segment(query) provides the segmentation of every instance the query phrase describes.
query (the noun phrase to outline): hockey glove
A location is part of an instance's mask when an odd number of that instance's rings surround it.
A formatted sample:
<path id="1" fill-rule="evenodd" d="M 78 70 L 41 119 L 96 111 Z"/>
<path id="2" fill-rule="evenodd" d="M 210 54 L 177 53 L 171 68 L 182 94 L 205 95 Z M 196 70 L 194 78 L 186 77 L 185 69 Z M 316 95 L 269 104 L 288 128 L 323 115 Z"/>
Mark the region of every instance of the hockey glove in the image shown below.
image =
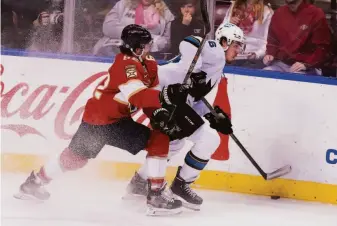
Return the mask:
<path id="1" fill-rule="evenodd" d="M 170 140 L 171 141 L 185 137 L 182 130 L 177 124 L 175 120 L 171 119 L 171 122 L 170 120 L 171 112 L 167 109 L 163 108 L 159 108 L 153 112 L 151 119 L 150 117 L 150 122 L 151 126 L 153 129 L 158 130 L 165 134 L 169 136 Z"/>
<path id="2" fill-rule="evenodd" d="M 185 86 L 181 84 L 174 84 L 170 85 L 167 85 L 169 86 L 163 88 L 161 92 L 159 97 L 160 99 L 160 101 L 163 106 L 168 105 L 179 105 L 185 103 L 186 103 L 186 101 L 188 93 L 188 87 Z"/>
<path id="3" fill-rule="evenodd" d="M 230 120 L 226 113 L 218 106 L 215 106 L 214 109 L 217 114 L 217 116 L 215 116 L 211 113 L 207 113 L 206 115 L 203 116 L 210 122 L 211 129 L 212 128 L 223 134 L 228 135 L 233 133 L 231 121 Z"/>
<path id="4" fill-rule="evenodd" d="M 206 81 L 207 77 L 205 76 L 208 74 L 202 71 L 197 73 L 192 73 L 190 78 L 191 84 L 189 89 L 189 93 L 193 98 L 194 96 L 194 101 L 198 101 L 203 97 L 207 95 L 212 89 L 214 87 L 211 85 L 211 81 L 210 79 L 207 83 Z"/>
<path id="5" fill-rule="evenodd" d="M 160 109 L 156 109 L 152 114 L 152 116 L 150 119 L 150 123 L 152 128 L 164 132 L 164 131 L 167 127 L 170 117 L 170 113 L 167 109 L 163 108 L 158 108 Z"/>

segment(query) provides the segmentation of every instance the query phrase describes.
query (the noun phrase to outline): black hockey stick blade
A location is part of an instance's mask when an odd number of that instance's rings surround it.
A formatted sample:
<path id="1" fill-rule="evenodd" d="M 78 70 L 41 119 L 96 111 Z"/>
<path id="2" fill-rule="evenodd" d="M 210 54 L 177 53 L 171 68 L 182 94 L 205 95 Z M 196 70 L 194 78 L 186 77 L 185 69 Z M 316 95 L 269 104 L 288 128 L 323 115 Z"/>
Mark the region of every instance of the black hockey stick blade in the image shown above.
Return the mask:
<path id="1" fill-rule="evenodd" d="M 287 165 L 275 171 L 270 173 L 266 173 L 259 165 L 255 160 L 249 153 L 236 136 L 233 133 L 229 135 L 238 146 L 245 155 L 258 171 L 262 177 L 266 180 L 271 180 L 282 176 L 289 173 L 291 170 L 292 169 L 291 166 Z M 206 106 L 215 117 L 218 117 L 218 115 L 215 111 L 214 109 L 204 97 L 201 98 L 201 99 Z"/>
<path id="2" fill-rule="evenodd" d="M 230 136 L 233 140 L 239 147 L 246 156 L 258 171 L 265 180 L 269 180 L 277 178 L 287 174 L 292 171 L 290 170 L 292 169 L 290 165 L 287 165 L 270 173 L 266 173 L 258 164 L 255 160 L 249 153 L 246 149 L 234 134 L 230 134 Z"/>
<path id="3" fill-rule="evenodd" d="M 270 173 L 267 173 L 266 178 L 264 179 L 268 180 L 271 180 L 285 175 L 291 172 L 292 168 L 290 165 L 287 165 Z"/>

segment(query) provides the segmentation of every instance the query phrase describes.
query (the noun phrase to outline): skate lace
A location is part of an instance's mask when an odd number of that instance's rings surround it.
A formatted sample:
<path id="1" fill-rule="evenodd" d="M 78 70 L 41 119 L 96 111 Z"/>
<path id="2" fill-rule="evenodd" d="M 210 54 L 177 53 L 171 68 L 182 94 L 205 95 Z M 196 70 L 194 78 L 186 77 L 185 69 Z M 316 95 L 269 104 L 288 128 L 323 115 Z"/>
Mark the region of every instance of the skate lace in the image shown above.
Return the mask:
<path id="1" fill-rule="evenodd" d="M 170 203 L 174 203 L 174 199 L 172 193 L 169 192 L 171 191 L 165 190 L 164 190 L 162 194 L 162 198 L 166 201 Z"/>
<path id="2" fill-rule="evenodd" d="M 184 186 L 184 190 L 187 194 L 193 198 L 194 198 L 198 195 L 190 188 L 189 184 L 185 184 Z"/>
<path id="3" fill-rule="evenodd" d="M 174 199 L 169 197 L 163 196 L 164 200 L 170 203 L 174 203 Z"/>

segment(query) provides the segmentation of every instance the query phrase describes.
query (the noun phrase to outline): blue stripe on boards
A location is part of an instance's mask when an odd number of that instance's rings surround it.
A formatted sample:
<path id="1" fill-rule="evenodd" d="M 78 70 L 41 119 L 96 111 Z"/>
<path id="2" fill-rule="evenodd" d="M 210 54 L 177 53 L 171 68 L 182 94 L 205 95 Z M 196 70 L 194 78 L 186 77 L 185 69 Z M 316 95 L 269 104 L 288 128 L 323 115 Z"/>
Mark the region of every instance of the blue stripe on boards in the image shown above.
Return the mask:
<path id="1" fill-rule="evenodd" d="M 226 66 L 224 69 L 224 73 L 235 74 L 235 76 L 246 76 L 264 78 L 268 78 L 278 80 L 285 80 L 297 82 L 316 83 L 314 84 L 330 85 L 337 86 L 337 78 L 330 78 L 322 76 L 305 75 L 299 74 L 289 73 L 285 73 L 273 71 L 268 71 L 253 69 L 242 68 L 238 67 Z M 25 51 L 14 49 L 1 49 L 1 55 L 11 56 L 30 57 L 40 58 L 57 59 L 79 61 L 97 62 L 104 63 L 112 63 L 115 57 L 109 57 L 85 56 L 81 55 L 61 54 L 50 53 L 34 52 Z M 164 64 L 167 62 L 163 60 L 157 60 L 158 64 Z"/>

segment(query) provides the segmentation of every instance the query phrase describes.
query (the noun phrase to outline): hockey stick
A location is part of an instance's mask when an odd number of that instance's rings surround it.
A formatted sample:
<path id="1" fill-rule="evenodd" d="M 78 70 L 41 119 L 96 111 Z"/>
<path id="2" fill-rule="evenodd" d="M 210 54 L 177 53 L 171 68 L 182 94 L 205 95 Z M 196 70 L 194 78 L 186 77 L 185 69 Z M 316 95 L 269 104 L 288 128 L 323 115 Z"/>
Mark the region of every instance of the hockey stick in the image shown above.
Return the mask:
<path id="1" fill-rule="evenodd" d="M 280 177 L 290 172 L 292 167 L 288 165 L 281 168 L 270 173 L 265 173 L 262 169 L 253 158 L 241 143 L 236 136 L 233 133 L 229 135 L 239 147 L 254 166 L 265 180 L 270 180 L 275 178 Z M 198 60 L 201 53 L 203 47 L 206 41 L 206 37 L 207 35 L 210 31 L 210 25 L 207 8 L 207 4 L 206 0 L 200 0 L 200 5 L 202 17 L 205 25 L 205 33 L 201 43 L 192 61 L 188 71 L 184 79 L 183 85 L 184 84 L 186 84 L 188 79 L 189 79 Z M 218 115 L 213 108 L 203 96 L 201 99 L 215 117 L 218 117 Z M 171 119 L 174 114 L 176 107 L 175 105 L 174 109 L 171 114 L 170 119 L 171 121 Z"/>
<path id="2" fill-rule="evenodd" d="M 265 180 L 270 180 L 275 178 L 280 177 L 290 172 L 292 167 L 288 165 L 281 168 L 270 173 L 265 173 L 262 169 L 253 158 L 246 149 L 241 143 L 236 136 L 233 133 L 229 135 L 239 147 L 254 166 L 259 172 Z M 205 33 L 202 41 L 197 51 L 188 71 L 184 79 L 184 83 L 182 84 L 186 84 L 187 81 L 192 73 L 196 63 L 201 53 L 203 47 L 206 41 L 206 37 L 207 35 L 210 31 L 210 23 L 208 15 L 207 7 L 207 3 L 206 0 L 200 0 L 200 7 L 202 16 L 205 26 Z M 213 108 L 203 96 L 201 100 L 202 100 L 204 104 L 208 107 L 212 114 L 216 117 L 218 117 L 218 115 Z"/>
<path id="3" fill-rule="evenodd" d="M 196 64 L 198 60 L 201 53 L 203 47 L 206 41 L 206 37 L 208 33 L 209 33 L 211 29 L 210 24 L 207 7 L 207 1 L 205 0 L 200 0 L 200 5 L 201 13 L 205 28 L 205 32 L 201 43 L 192 61 L 188 71 L 184 79 L 183 85 L 184 83 L 185 85 L 187 81 L 191 75 Z"/>
<path id="4" fill-rule="evenodd" d="M 234 134 L 235 133 L 233 133 L 229 135 L 239 147 L 246 156 L 258 171 L 265 180 L 269 180 L 280 177 L 284 175 L 289 173 L 291 170 L 292 169 L 290 165 L 287 165 L 272 172 L 268 173 L 267 173 L 263 170 L 249 153 L 246 149 Z M 217 118 L 219 117 L 217 113 L 216 113 L 214 109 L 204 97 L 200 98 L 203 102 L 215 117 Z"/>
<path id="5" fill-rule="evenodd" d="M 201 53 L 203 47 L 206 41 L 206 37 L 208 33 L 209 33 L 211 29 L 210 24 L 207 7 L 207 0 L 200 0 L 200 7 L 201 13 L 205 28 L 204 36 L 201 38 L 203 38 L 191 63 L 187 73 L 184 79 L 182 84 L 186 84 L 188 79 L 189 79 L 198 60 Z M 175 112 L 177 106 L 174 106 L 170 116 L 169 120 L 170 122 Z"/>

